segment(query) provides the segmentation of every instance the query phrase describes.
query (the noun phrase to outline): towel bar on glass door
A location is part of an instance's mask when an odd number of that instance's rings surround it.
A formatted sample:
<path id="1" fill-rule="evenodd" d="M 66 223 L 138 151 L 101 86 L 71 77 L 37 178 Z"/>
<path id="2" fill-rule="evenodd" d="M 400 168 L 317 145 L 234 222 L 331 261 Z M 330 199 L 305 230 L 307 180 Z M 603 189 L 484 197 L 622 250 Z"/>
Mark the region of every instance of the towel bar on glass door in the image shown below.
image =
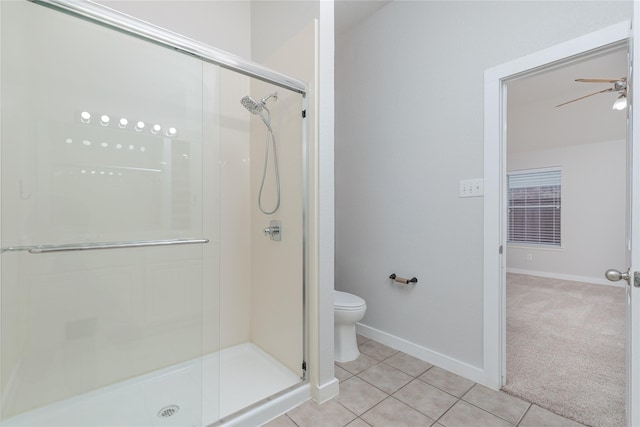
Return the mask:
<path id="1" fill-rule="evenodd" d="M 2 252 L 14 252 L 27 251 L 33 254 L 38 254 L 54 252 L 82 251 L 89 250 L 115 249 L 124 248 L 134 248 L 158 246 L 180 245 L 187 244 L 201 244 L 208 243 L 209 239 L 176 239 L 162 240 L 142 241 L 120 242 L 109 242 L 97 243 L 75 244 L 49 245 L 33 246 L 21 246 L 2 248 Z"/>

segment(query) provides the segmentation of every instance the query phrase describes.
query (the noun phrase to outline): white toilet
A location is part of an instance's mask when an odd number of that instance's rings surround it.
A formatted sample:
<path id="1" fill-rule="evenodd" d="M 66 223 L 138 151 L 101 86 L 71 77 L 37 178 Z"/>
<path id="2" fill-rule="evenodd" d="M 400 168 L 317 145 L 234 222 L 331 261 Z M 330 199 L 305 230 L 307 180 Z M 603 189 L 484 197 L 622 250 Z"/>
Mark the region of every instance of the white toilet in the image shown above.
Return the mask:
<path id="1" fill-rule="evenodd" d="M 334 290 L 334 334 L 335 360 L 339 362 L 346 362 L 354 360 L 360 355 L 357 344 L 356 335 L 355 323 L 362 319 L 366 311 L 366 304 L 363 299 L 355 295 L 348 293 Z"/>

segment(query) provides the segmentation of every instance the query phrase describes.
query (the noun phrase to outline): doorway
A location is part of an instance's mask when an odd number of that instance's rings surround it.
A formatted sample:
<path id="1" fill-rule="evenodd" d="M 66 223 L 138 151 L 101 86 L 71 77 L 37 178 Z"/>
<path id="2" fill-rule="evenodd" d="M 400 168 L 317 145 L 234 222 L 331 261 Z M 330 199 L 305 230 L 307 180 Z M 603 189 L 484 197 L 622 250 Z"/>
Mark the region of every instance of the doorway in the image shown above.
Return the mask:
<path id="1" fill-rule="evenodd" d="M 504 214 L 507 221 L 506 270 L 506 383 L 503 390 L 586 425 L 602 427 L 624 425 L 625 361 L 625 289 L 605 280 L 603 273 L 612 266 L 620 268 L 626 265 L 626 209 L 614 209 L 606 203 L 593 203 L 597 200 L 626 200 L 627 110 L 613 110 L 612 105 L 621 95 L 610 82 L 575 82 L 576 78 L 595 78 L 620 79 L 619 87 L 625 86 L 628 69 L 627 42 L 554 69 L 507 83 L 506 109 L 507 201 Z"/>
<path id="2" fill-rule="evenodd" d="M 570 64 L 581 62 L 626 45 L 629 35 L 629 23 L 625 22 L 490 69 L 485 72 L 485 268 L 484 276 L 485 302 L 485 369 L 496 388 L 501 388 L 507 380 L 506 339 L 506 315 L 507 291 L 506 287 L 507 255 L 509 251 L 507 247 L 507 144 L 508 134 L 505 127 L 507 123 L 507 92 L 508 84 L 550 71 L 565 68 Z M 637 387 L 632 355 L 637 343 L 632 339 L 637 332 L 631 330 L 632 305 L 638 305 L 630 295 L 637 290 L 629 286 L 627 293 L 626 369 L 627 389 L 626 397 L 627 425 L 633 425 L 639 406 L 631 397 Z M 626 265 L 636 270 L 637 260 L 631 256 L 631 245 L 627 243 L 629 261 Z M 630 172 L 636 172 L 638 162 L 635 157 L 629 157 Z M 616 200 L 615 209 L 625 210 L 623 201 Z M 631 207 L 635 199 L 629 195 L 627 205 Z M 628 144 L 629 148 L 636 143 L 637 138 L 632 138 Z M 635 241 L 636 236 L 629 234 L 627 242 Z M 628 216 L 634 221 L 637 215 L 633 214 Z M 629 83 L 634 80 L 629 74 Z M 627 269 L 624 265 L 617 268 Z M 624 169 L 624 164 L 619 166 Z"/>

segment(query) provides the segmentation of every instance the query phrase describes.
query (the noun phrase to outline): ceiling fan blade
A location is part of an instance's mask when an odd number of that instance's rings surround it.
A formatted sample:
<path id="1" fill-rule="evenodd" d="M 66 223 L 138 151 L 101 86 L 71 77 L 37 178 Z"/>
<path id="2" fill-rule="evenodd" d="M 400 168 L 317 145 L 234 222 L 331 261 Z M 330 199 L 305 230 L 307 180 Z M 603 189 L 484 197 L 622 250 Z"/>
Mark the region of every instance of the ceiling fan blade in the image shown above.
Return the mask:
<path id="1" fill-rule="evenodd" d="M 580 97 L 558 105 L 556 105 L 556 107 L 560 107 L 586 98 L 595 95 L 602 93 L 615 91 L 614 90 L 613 88 L 610 88 L 599 91 Z"/>
<path id="2" fill-rule="evenodd" d="M 577 82 L 581 82 L 602 83 L 614 83 L 620 81 L 626 81 L 626 77 L 622 77 L 624 78 L 609 79 L 601 78 L 596 78 L 578 79 L 574 80 Z"/>

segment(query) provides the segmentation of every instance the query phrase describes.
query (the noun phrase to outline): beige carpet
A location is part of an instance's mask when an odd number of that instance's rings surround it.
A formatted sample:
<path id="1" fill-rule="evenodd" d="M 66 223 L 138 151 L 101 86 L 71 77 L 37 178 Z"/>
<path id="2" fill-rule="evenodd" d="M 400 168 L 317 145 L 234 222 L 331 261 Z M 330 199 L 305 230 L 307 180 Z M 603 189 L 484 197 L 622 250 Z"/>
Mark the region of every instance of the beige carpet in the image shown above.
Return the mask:
<path id="1" fill-rule="evenodd" d="M 626 291 L 622 288 L 512 274 L 507 274 L 507 383 L 502 390 L 591 427 L 620 427 L 625 425 L 625 309 Z"/>

